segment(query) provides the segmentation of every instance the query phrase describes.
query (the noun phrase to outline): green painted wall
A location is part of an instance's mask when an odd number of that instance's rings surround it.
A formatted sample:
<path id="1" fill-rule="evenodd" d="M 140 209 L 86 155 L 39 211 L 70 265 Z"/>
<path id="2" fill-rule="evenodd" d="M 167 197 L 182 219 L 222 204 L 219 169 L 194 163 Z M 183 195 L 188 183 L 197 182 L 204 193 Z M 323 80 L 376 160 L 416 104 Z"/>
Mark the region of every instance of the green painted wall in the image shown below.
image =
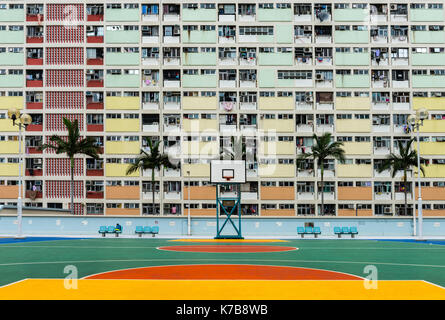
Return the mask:
<path id="1" fill-rule="evenodd" d="M 183 51 L 182 56 L 182 61 L 183 65 L 191 66 L 198 65 L 216 65 L 217 61 L 217 54 L 216 52 L 192 53 L 184 53 Z"/>
<path id="2" fill-rule="evenodd" d="M 275 87 L 276 71 L 273 69 L 259 69 L 258 72 L 258 83 L 259 87 L 266 88 L 270 88 Z"/>
<path id="3" fill-rule="evenodd" d="M 136 22 L 140 21 L 141 14 L 140 13 L 139 9 L 105 9 L 105 21 L 110 22 L 126 21 L 127 22 Z"/>
<path id="4" fill-rule="evenodd" d="M 275 9 L 258 9 L 257 16 L 257 21 L 262 22 L 267 22 L 272 21 L 277 22 L 284 21 L 282 22 L 292 21 L 293 19 L 293 13 L 292 9 L 279 9 L 273 8 Z"/>
<path id="5" fill-rule="evenodd" d="M 369 88 L 370 86 L 370 76 L 368 75 L 335 75 L 335 79 L 336 87 L 339 88 Z"/>
<path id="6" fill-rule="evenodd" d="M 25 39 L 24 32 L 25 31 L 11 31 L 5 30 L 7 31 L 0 31 L 0 43 L 3 44 L 23 44 Z"/>
<path id="7" fill-rule="evenodd" d="M 109 44 L 120 43 L 139 43 L 140 36 L 140 32 L 138 31 L 133 31 L 121 30 L 115 31 L 107 30 L 105 34 L 105 43 Z"/>
<path id="8" fill-rule="evenodd" d="M 24 65 L 24 53 L 14 53 L 7 52 L 3 53 L 0 53 L 0 65 L 4 65 L 19 66 Z"/>
<path id="9" fill-rule="evenodd" d="M 108 65 L 139 65 L 140 61 L 140 57 L 139 53 L 122 53 L 106 52 L 105 55 L 105 64 Z"/>
<path id="10" fill-rule="evenodd" d="M 25 10 L 23 9 L 2 9 L 4 10 L 0 10 L 0 22 L 24 22 L 25 20 Z"/>
<path id="11" fill-rule="evenodd" d="M 410 31 L 410 39 L 411 43 L 423 43 L 428 44 L 445 43 L 445 31 Z"/>
<path id="12" fill-rule="evenodd" d="M 445 86 L 445 76 L 441 76 L 421 75 L 413 75 L 412 78 L 412 87 L 415 88 L 444 88 Z"/>
<path id="13" fill-rule="evenodd" d="M 5 87 L 9 88 L 14 87 L 18 87 L 23 88 L 24 86 L 24 75 L 0 75 L 0 87 Z"/>
<path id="14" fill-rule="evenodd" d="M 414 66 L 430 66 L 439 65 L 444 66 L 445 64 L 445 53 L 428 53 L 424 54 L 420 53 L 413 53 L 411 57 L 411 64 Z"/>
<path id="15" fill-rule="evenodd" d="M 444 20 L 445 19 L 444 12 L 442 9 L 410 9 L 410 21 L 415 22 L 440 22 Z"/>
<path id="16" fill-rule="evenodd" d="M 182 12 L 181 16 L 181 20 L 185 22 L 212 22 L 217 21 L 218 17 L 217 10 L 215 9 L 203 9 L 197 8 L 199 9 L 183 9 Z"/>
<path id="17" fill-rule="evenodd" d="M 369 43 L 369 31 L 341 31 L 335 30 L 334 33 L 334 39 L 335 43 Z"/>
<path id="18" fill-rule="evenodd" d="M 182 87 L 189 88 L 216 88 L 218 83 L 217 84 L 218 80 L 217 75 L 183 75 L 182 80 Z"/>
<path id="19" fill-rule="evenodd" d="M 285 53 L 280 53 L 277 52 L 273 53 L 259 53 L 258 56 L 258 65 L 267 66 L 271 66 L 275 65 L 280 66 L 292 66 L 293 64 L 294 56 L 293 52 Z"/>
<path id="20" fill-rule="evenodd" d="M 293 43 L 294 41 L 293 37 L 294 39 L 293 25 L 289 24 L 280 24 L 275 26 L 274 34 L 276 35 L 276 42 L 279 43 Z"/>
<path id="21" fill-rule="evenodd" d="M 333 17 L 335 22 L 350 21 L 367 21 L 369 14 L 369 10 L 365 9 L 334 9 L 333 13 L 334 13 Z"/>
<path id="22" fill-rule="evenodd" d="M 197 30 L 195 31 L 182 31 L 182 42 L 185 43 L 217 43 L 217 31 L 203 31 Z"/>
<path id="23" fill-rule="evenodd" d="M 348 52 L 350 53 L 340 52 L 335 52 L 335 65 L 340 66 L 356 66 L 354 65 L 363 66 L 368 66 L 370 63 L 370 54 L 368 53 L 354 53 Z"/>
<path id="24" fill-rule="evenodd" d="M 140 75 L 107 75 L 109 74 L 105 75 L 105 86 L 108 87 L 118 87 L 127 88 L 140 87 L 141 83 L 141 79 Z"/>

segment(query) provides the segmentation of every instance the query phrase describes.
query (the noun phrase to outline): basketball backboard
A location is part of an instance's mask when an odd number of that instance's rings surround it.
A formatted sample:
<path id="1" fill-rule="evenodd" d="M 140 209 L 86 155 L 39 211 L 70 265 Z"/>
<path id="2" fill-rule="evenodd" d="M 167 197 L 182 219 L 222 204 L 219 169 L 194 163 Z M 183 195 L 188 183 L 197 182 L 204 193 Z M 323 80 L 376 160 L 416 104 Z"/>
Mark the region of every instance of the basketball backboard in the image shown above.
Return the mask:
<path id="1" fill-rule="evenodd" d="M 244 160 L 212 160 L 210 163 L 210 183 L 246 183 L 246 165 Z"/>

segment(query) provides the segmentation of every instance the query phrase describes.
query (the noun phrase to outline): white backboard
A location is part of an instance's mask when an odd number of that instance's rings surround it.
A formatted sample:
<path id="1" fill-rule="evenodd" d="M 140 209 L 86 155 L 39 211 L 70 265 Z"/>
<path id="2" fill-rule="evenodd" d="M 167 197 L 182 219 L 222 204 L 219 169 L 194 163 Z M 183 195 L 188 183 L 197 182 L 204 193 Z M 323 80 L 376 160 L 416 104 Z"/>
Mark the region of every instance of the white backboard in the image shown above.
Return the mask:
<path id="1" fill-rule="evenodd" d="M 246 165 L 244 160 L 212 160 L 210 163 L 210 183 L 246 183 Z M 231 177 L 231 179 L 227 180 L 227 177 Z"/>

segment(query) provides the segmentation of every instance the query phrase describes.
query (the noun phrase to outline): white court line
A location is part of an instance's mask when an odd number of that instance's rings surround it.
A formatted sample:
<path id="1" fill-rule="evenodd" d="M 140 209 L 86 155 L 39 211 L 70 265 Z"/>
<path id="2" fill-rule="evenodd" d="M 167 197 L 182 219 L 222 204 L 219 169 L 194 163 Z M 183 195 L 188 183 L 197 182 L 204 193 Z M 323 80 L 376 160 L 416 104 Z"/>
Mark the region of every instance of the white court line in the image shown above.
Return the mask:
<path id="1" fill-rule="evenodd" d="M 261 262 L 274 262 L 297 263 L 327 263 L 350 264 L 365 264 L 398 266 L 419 267 L 441 268 L 445 268 L 445 265 L 433 265 L 411 264 L 394 263 L 384 262 L 373 262 L 351 261 L 338 261 L 330 260 L 332 261 L 320 260 L 288 260 L 270 259 L 272 260 L 264 259 L 196 259 L 157 259 L 138 259 L 116 260 L 107 260 L 63 261 L 32 262 L 6 263 L 0 265 L 1 266 L 28 265 L 53 264 L 60 264 L 67 263 L 65 264 L 82 263 L 93 263 L 116 262 L 138 262 L 181 261 L 191 262 L 194 261 L 226 261 L 238 261 Z"/>

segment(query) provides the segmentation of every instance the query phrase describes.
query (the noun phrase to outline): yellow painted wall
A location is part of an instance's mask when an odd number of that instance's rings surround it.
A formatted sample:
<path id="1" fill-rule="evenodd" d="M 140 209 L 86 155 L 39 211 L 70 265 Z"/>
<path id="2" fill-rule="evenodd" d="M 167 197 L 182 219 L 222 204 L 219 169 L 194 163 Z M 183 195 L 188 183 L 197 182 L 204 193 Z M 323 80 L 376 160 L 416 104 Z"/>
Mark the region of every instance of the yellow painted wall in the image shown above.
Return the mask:
<path id="1" fill-rule="evenodd" d="M 1 96 L 0 99 L 0 109 L 8 110 L 9 109 L 14 108 L 19 109 L 23 109 L 24 103 L 24 97 L 6 96 Z"/>
<path id="2" fill-rule="evenodd" d="M 425 173 L 425 177 L 430 178 L 444 178 L 445 176 L 445 165 L 435 164 L 431 164 L 427 166 L 424 166 Z M 417 172 L 417 168 L 415 168 L 416 173 Z M 414 175 L 417 177 L 417 174 Z"/>
<path id="3" fill-rule="evenodd" d="M 139 154 L 140 152 L 140 142 L 138 141 L 105 141 L 105 153 L 108 154 Z"/>
<path id="4" fill-rule="evenodd" d="M 287 133 L 291 133 L 295 132 L 295 120 L 293 119 L 263 119 L 259 121 L 259 128 L 265 131 L 273 131 Z"/>
<path id="5" fill-rule="evenodd" d="M 105 131 L 108 132 L 139 132 L 140 130 L 140 120 L 138 119 L 105 119 Z"/>
<path id="6" fill-rule="evenodd" d="M 139 171 L 127 176 L 126 173 L 127 168 L 128 170 L 129 164 L 115 163 L 106 163 L 105 166 L 105 175 L 108 177 L 139 177 Z"/>
<path id="7" fill-rule="evenodd" d="M 371 99 L 368 97 L 336 97 L 335 100 L 335 105 L 336 109 L 341 110 L 369 110 L 371 107 Z"/>
<path id="8" fill-rule="evenodd" d="M 350 178 L 348 177 L 355 178 L 355 177 L 362 178 L 371 178 L 373 175 L 373 170 L 372 165 L 366 165 L 346 164 L 338 164 L 337 167 L 337 177 L 342 178 Z"/>
<path id="9" fill-rule="evenodd" d="M 445 110 L 445 97 L 428 97 L 430 98 L 424 97 L 413 97 L 412 100 L 412 105 L 414 110 L 425 108 L 429 110 Z"/>
<path id="10" fill-rule="evenodd" d="M 296 170 L 295 165 L 293 164 L 260 164 L 258 168 L 258 173 L 260 177 L 288 177 L 292 178 L 295 176 Z"/>
<path id="11" fill-rule="evenodd" d="M 200 97 L 183 97 L 182 100 L 182 106 L 183 110 L 216 110 L 218 105 L 218 100 L 216 96 L 214 97 L 202 97 L 198 96 Z"/>
<path id="12" fill-rule="evenodd" d="M 445 155 L 445 142 L 421 142 L 419 143 L 420 149 L 420 154 L 423 155 Z"/>
<path id="13" fill-rule="evenodd" d="M 296 147 L 295 142 L 289 141 L 278 141 L 266 142 L 262 141 L 259 145 L 259 154 L 270 155 L 294 155 L 295 153 Z"/>
<path id="14" fill-rule="evenodd" d="M 105 108 L 109 110 L 139 110 L 141 102 L 140 101 L 141 97 L 116 97 L 108 96 L 106 97 L 105 98 Z"/>
<path id="15" fill-rule="evenodd" d="M 18 176 L 19 174 L 19 164 L 17 163 L 0 163 L 0 176 Z"/>
<path id="16" fill-rule="evenodd" d="M 200 141 L 183 141 L 181 146 L 182 154 L 207 155 L 218 155 L 219 153 L 219 142 L 217 141 L 204 142 Z"/>
<path id="17" fill-rule="evenodd" d="M 19 152 L 19 141 L 0 141 L 0 154 L 18 154 Z M 24 148 L 23 146 L 22 144 L 22 148 Z"/>
<path id="18" fill-rule="evenodd" d="M 295 109 L 295 105 L 294 98 L 292 97 L 259 97 L 259 110 L 293 110 Z"/>
<path id="19" fill-rule="evenodd" d="M 441 133 L 445 132 L 445 120 L 424 120 L 423 126 L 420 127 L 420 132 L 437 133 Z"/>
<path id="20" fill-rule="evenodd" d="M 215 132 L 219 130 L 218 125 L 218 121 L 213 119 L 183 119 L 182 128 L 184 131 L 189 132 L 201 132 L 205 131 L 210 132 Z"/>
<path id="21" fill-rule="evenodd" d="M 0 119 L 0 131 L 5 132 L 18 132 L 18 126 L 13 126 L 12 121 L 13 120 L 7 119 Z"/>
<path id="22" fill-rule="evenodd" d="M 370 155 L 372 152 L 372 142 L 344 142 L 343 147 L 344 150 L 346 154 L 357 155 Z"/>
<path id="23" fill-rule="evenodd" d="M 371 120 L 369 119 L 336 119 L 336 132 L 371 132 Z"/>
<path id="24" fill-rule="evenodd" d="M 199 164 L 186 164 L 182 165 L 182 174 L 184 178 L 188 177 L 187 172 L 188 171 L 190 171 L 190 177 L 210 177 L 210 165 L 208 164 L 201 164 L 197 163 Z"/>

